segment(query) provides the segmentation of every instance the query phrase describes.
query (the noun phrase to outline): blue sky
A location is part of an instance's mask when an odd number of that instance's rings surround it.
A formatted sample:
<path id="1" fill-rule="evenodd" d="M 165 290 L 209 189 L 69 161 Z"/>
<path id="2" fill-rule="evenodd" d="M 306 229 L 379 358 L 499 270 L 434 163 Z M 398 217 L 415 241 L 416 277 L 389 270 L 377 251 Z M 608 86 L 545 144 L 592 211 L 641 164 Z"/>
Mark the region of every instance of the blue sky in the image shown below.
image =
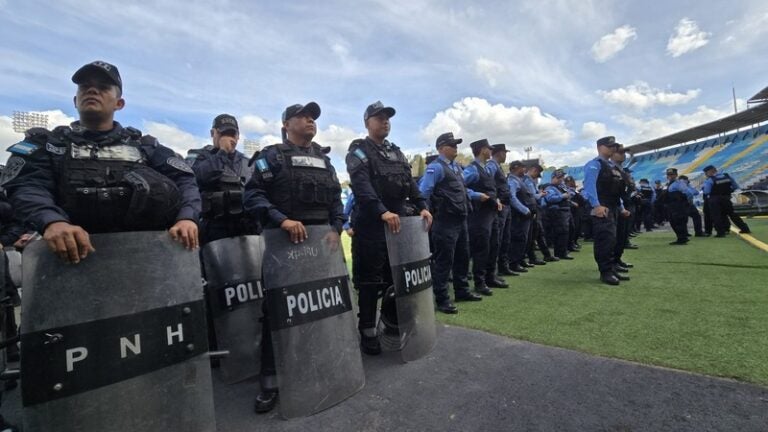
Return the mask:
<path id="1" fill-rule="evenodd" d="M 411 153 L 431 151 L 436 135 L 451 130 L 468 141 L 487 137 L 491 142 L 504 142 L 514 150 L 510 157 L 520 157 L 527 145 L 549 165 L 582 164 L 592 156 L 595 138 L 610 133 L 626 144 L 636 143 L 732 113 L 731 86 L 735 85 L 740 104 L 768 84 L 764 42 L 768 33 L 768 4 L 764 1 L 679 1 L 657 2 L 599 1 L 501 1 L 467 2 L 433 0 L 341 2 L 163 1 L 59 0 L 55 2 L 0 0 L 0 143 L 4 148 L 21 138 L 9 128 L 12 110 L 49 112 L 52 123 L 64 123 L 77 115 L 71 102 L 75 89 L 69 78 L 78 67 L 97 58 L 116 64 L 123 75 L 126 106 L 116 119 L 155 135 L 179 152 L 206 144 L 212 118 L 223 111 L 238 116 L 245 137 L 271 144 L 279 134 L 279 116 L 286 105 L 314 100 L 322 106 L 317 142 L 332 146 L 333 161 L 342 172 L 345 148 L 352 139 L 363 134 L 362 113 L 366 105 L 379 99 L 397 109 L 390 138 Z"/>

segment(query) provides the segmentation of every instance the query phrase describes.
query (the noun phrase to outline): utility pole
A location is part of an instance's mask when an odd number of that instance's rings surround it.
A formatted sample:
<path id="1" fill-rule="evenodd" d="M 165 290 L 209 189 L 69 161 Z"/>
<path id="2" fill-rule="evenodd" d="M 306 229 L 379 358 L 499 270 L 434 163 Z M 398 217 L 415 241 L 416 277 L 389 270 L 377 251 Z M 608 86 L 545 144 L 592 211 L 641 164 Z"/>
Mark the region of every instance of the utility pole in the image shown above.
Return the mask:
<path id="1" fill-rule="evenodd" d="M 732 83 L 732 93 L 733 99 L 734 113 L 736 113 L 738 112 L 737 108 L 737 104 L 735 90 L 735 85 L 734 87 Z"/>
<path id="2" fill-rule="evenodd" d="M 530 146 L 526 147 L 525 146 L 524 150 L 526 153 L 526 160 L 530 160 L 530 152 L 531 152 L 533 148 Z"/>

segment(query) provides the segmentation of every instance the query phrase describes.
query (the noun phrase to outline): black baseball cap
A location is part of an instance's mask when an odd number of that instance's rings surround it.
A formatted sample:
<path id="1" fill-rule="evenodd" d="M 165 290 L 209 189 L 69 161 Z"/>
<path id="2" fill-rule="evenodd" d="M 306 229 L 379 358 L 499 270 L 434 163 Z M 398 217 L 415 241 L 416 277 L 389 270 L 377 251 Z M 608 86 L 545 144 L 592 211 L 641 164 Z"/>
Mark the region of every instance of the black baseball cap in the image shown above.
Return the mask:
<path id="1" fill-rule="evenodd" d="M 666 175 L 677 175 L 678 173 L 677 169 L 675 168 L 667 168 L 666 171 Z"/>
<path id="2" fill-rule="evenodd" d="M 613 136 L 606 136 L 608 137 L 604 137 L 597 140 L 597 146 L 606 146 L 613 147 L 621 145 L 615 141 L 615 137 Z"/>
<path id="3" fill-rule="evenodd" d="M 452 132 L 448 132 L 440 135 L 436 140 L 436 148 L 438 149 L 441 147 L 446 145 L 455 147 L 459 144 L 463 142 L 463 139 L 459 138 L 454 138 L 454 134 Z"/>
<path id="4" fill-rule="evenodd" d="M 491 146 L 492 148 L 492 154 L 495 154 L 501 152 L 507 152 L 511 151 L 507 149 L 505 144 L 501 143 L 503 144 L 495 144 Z"/>
<path id="5" fill-rule="evenodd" d="M 387 116 L 389 118 L 393 117 L 396 113 L 396 111 L 393 107 L 385 107 L 381 101 L 376 101 L 376 102 L 368 106 L 365 111 L 364 116 L 364 120 L 366 120 L 373 116 L 375 116 L 383 111 Z"/>
<path id="6" fill-rule="evenodd" d="M 511 170 L 524 166 L 523 162 L 519 160 L 516 160 L 509 163 L 509 169 Z"/>
<path id="7" fill-rule="evenodd" d="M 72 76 L 72 82 L 76 84 L 80 84 L 90 77 L 96 76 L 117 86 L 122 93 L 122 81 L 117 67 L 111 64 L 101 61 L 94 61 L 79 68 Z"/>
<path id="8" fill-rule="evenodd" d="M 565 177 L 566 174 L 565 173 L 562 169 L 557 169 L 553 171 L 551 175 L 551 178 L 560 178 Z"/>
<path id="9" fill-rule="evenodd" d="M 470 146 L 473 151 L 477 151 L 483 148 L 486 148 L 493 149 L 491 145 L 489 143 L 487 139 L 481 139 L 470 143 Z"/>
<path id="10" fill-rule="evenodd" d="M 543 167 L 538 163 L 533 163 L 529 165 L 528 165 L 527 169 L 536 168 L 540 171 L 543 171 Z"/>
<path id="11" fill-rule="evenodd" d="M 708 165 L 703 168 L 703 172 L 705 172 L 716 169 L 717 168 L 713 165 Z"/>
<path id="12" fill-rule="evenodd" d="M 305 105 L 297 104 L 292 105 L 286 108 L 282 114 L 282 121 L 284 122 L 295 116 L 302 113 L 309 113 L 315 121 L 321 115 L 321 110 L 318 104 L 314 102 L 310 102 Z"/>
<path id="13" fill-rule="evenodd" d="M 212 128 L 222 132 L 229 130 L 234 130 L 235 132 L 239 132 L 239 129 L 237 121 L 235 117 L 231 115 L 227 114 L 219 114 L 213 121 Z"/>

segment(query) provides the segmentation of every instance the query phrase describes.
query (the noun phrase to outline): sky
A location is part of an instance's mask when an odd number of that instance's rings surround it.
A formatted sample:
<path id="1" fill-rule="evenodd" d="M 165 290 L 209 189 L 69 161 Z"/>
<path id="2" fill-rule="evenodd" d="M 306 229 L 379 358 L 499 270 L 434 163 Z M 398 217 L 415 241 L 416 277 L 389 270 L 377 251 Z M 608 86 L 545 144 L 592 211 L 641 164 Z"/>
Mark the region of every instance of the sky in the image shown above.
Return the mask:
<path id="1" fill-rule="evenodd" d="M 595 156 L 595 139 L 609 134 L 628 145 L 659 137 L 733 113 L 732 86 L 736 91 L 738 110 L 745 109 L 747 99 L 768 85 L 768 60 L 763 43 L 768 35 L 768 2 L 757 0 L 727 2 L 704 0 L 663 2 L 566 0 L 497 1 L 399 0 L 377 1 L 214 1 L 0 0 L 0 145 L 4 148 L 24 138 L 11 127 L 12 111 L 47 112 L 50 128 L 73 121 L 77 115 L 72 102 L 75 88 L 70 79 L 76 69 L 97 59 L 116 64 L 123 78 L 126 106 L 115 119 L 152 135 L 181 154 L 209 143 L 212 118 L 225 111 L 238 117 L 242 137 L 267 145 L 280 141 L 280 115 L 287 105 L 316 101 L 322 109 L 315 141 L 332 147 L 332 161 L 344 179 L 344 156 L 351 140 L 366 135 L 362 117 L 366 106 L 378 100 L 397 109 L 389 139 L 410 154 L 432 152 L 437 135 L 451 130 L 467 143 L 481 138 L 508 145 L 511 160 L 525 157 L 527 146 L 549 166 L 580 165 Z"/>

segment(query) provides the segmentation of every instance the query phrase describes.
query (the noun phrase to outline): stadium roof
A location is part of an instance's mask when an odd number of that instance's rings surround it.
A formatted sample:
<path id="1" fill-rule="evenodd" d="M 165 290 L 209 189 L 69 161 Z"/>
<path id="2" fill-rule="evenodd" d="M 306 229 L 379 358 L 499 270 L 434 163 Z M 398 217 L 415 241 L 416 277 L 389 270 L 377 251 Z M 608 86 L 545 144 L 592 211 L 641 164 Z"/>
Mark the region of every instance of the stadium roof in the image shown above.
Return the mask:
<path id="1" fill-rule="evenodd" d="M 748 104 L 754 103 L 767 102 L 768 100 L 768 87 L 766 87 L 759 92 L 747 101 Z"/>
<path id="2" fill-rule="evenodd" d="M 768 104 L 764 103 L 750 108 L 740 112 L 699 126 L 678 132 L 667 136 L 636 144 L 626 147 L 634 154 L 642 153 L 675 145 L 691 142 L 703 138 L 724 133 L 740 128 L 751 126 L 764 121 L 768 120 Z M 759 95 L 764 92 L 768 92 L 768 88 L 757 94 Z"/>

